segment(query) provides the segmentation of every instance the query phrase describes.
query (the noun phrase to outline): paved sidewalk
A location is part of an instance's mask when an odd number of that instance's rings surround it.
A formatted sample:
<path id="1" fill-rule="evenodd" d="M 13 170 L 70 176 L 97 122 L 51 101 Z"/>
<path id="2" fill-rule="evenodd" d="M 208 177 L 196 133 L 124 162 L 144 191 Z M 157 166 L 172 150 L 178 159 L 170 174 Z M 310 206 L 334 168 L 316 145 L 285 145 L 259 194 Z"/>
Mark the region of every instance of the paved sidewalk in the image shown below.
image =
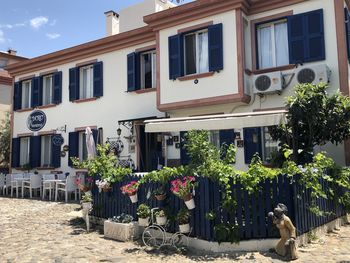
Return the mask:
<path id="1" fill-rule="evenodd" d="M 85 262 L 140 262 L 144 263 L 169 262 L 183 263 L 188 262 L 283 262 L 279 257 L 271 253 L 241 253 L 225 255 L 206 255 L 202 253 L 190 251 L 187 255 L 183 255 L 175 253 L 148 252 L 136 244 L 130 243 L 123 243 L 104 239 L 102 234 L 97 231 L 86 234 L 81 218 L 77 218 L 80 214 L 78 210 L 80 206 L 76 204 L 60 204 L 52 202 L 44 202 L 36 200 L 0 198 L 0 262 L 58 262 L 70 262 L 74 263 Z M 322 241 L 299 249 L 300 259 L 294 262 L 350 262 L 350 226 L 344 226 L 341 230 L 330 234 Z"/>

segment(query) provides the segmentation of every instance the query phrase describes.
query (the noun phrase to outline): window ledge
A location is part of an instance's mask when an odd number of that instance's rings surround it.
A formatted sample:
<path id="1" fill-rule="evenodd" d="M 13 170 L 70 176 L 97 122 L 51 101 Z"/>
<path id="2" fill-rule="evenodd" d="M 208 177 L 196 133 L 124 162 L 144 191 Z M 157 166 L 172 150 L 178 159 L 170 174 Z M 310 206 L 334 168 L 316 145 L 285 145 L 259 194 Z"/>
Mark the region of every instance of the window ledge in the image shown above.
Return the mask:
<path id="1" fill-rule="evenodd" d="M 55 107 L 58 105 L 56 104 L 46 104 L 48 105 L 43 105 L 38 107 L 38 109 L 43 109 Z"/>
<path id="2" fill-rule="evenodd" d="M 25 109 L 21 109 L 15 111 L 17 112 L 26 112 L 31 111 L 34 109 L 32 108 L 27 108 Z"/>
<path id="3" fill-rule="evenodd" d="M 53 167 L 38 167 L 36 168 L 33 169 L 36 170 L 34 169 L 38 170 L 52 170 L 56 168 Z"/>
<path id="4" fill-rule="evenodd" d="M 245 73 L 249 75 L 254 75 L 268 73 L 272 72 L 288 70 L 292 69 L 296 67 L 294 64 L 290 64 L 290 65 L 281 66 L 272 68 L 268 68 L 264 69 L 254 70 L 252 71 L 248 69 L 245 70 Z"/>
<path id="5" fill-rule="evenodd" d="M 80 99 L 73 101 L 75 103 L 81 103 L 93 101 L 97 100 L 97 98 L 95 97 L 92 98 Z"/>
<path id="6" fill-rule="evenodd" d="M 147 89 L 142 89 L 134 91 L 135 93 L 140 94 L 151 92 L 157 91 L 156 90 L 156 88 L 145 88 Z"/>
<path id="7" fill-rule="evenodd" d="M 203 73 L 188 75 L 176 78 L 180 81 L 183 81 L 195 79 L 208 77 L 214 75 L 215 72 L 205 72 L 207 73 Z"/>

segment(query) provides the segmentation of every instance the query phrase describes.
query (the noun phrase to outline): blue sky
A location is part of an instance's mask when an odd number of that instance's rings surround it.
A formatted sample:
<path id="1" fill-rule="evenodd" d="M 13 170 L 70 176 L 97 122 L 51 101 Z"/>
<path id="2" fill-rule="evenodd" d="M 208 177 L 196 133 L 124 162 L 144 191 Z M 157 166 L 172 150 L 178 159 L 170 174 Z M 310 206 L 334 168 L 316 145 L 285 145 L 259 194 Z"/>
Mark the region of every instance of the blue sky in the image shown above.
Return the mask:
<path id="1" fill-rule="evenodd" d="M 17 50 L 19 55 L 31 58 L 104 37 L 105 35 L 105 21 L 104 12 L 110 10 L 118 11 L 123 8 L 144 0 L 60 0 L 56 1 L 48 0 L 2 0 L 0 12 L 0 51 L 5 51 L 9 48 Z M 184 2 L 191 2 L 188 0 Z"/>

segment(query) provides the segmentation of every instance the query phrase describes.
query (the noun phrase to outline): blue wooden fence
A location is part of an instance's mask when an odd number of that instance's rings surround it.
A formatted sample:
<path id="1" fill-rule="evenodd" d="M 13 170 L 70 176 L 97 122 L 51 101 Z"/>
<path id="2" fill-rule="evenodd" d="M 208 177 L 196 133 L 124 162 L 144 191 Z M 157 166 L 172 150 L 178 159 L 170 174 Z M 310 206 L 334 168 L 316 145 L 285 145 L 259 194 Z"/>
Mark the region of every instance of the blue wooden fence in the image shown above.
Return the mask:
<path id="1" fill-rule="evenodd" d="M 340 205 L 336 205 L 333 201 L 320 198 L 315 202 L 321 210 L 332 213 L 321 217 L 316 215 L 309 210 L 311 201 L 310 192 L 291 180 L 281 175 L 277 178 L 273 180 L 268 180 L 260 185 L 260 190 L 251 195 L 243 189 L 240 184 L 232 184 L 232 197 L 237 203 L 234 214 L 231 214 L 219 208 L 222 198 L 223 189 L 217 183 L 213 182 L 206 178 L 197 178 L 199 185 L 196 189 L 195 201 L 196 207 L 191 213 L 191 217 L 192 235 L 205 240 L 215 241 L 214 226 L 221 222 L 239 225 L 239 231 L 241 240 L 278 237 L 278 232 L 267 215 L 279 203 L 284 203 L 289 209 L 288 214 L 296 226 L 299 235 L 346 214 Z M 167 199 L 163 201 L 158 201 L 151 196 L 151 192 L 160 185 L 152 183 L 142 184 L 138 191 L 138 203 L 132 204 L 128 196 L 123 195 L 120 190 L 121 186 L 133 180 L 137 180 L 138 177 L 127 177 L 123 182 L 120 182 L 113 185 L 113 191 L 106 193 L 99 193 L 96 186 L 92 189 L 94 208 L 91 215 L 102 218 L 110 218 L 125 213 L 130 214 L 137 220 L 136 210 L 138 205 L 142 203 L 146 203 L 151 207 L 163 207 L 171 219 L 184 206 L 184 202 L 168 191 Z M 169 227 L 169 232 L 174 232 L 178 227 L 173 219 Z M 214 212 L 217 217 L 213 220 L 208 220 L 206 216 L 207 212 Z M 326 182 L 322 182 L 323 188 L 327 188 Z"/>

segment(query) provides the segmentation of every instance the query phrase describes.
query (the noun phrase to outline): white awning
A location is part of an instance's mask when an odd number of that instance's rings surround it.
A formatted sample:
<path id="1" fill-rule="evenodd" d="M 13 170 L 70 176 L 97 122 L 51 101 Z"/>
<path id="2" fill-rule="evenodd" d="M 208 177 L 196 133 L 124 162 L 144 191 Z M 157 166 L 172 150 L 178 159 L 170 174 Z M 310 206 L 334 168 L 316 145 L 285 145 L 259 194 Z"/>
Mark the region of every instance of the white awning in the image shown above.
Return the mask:
<path id="1" fill-rule="evenodd" d="M 145 131 L 149 133 L 162 132 L 176 132 L 194 130 L 214 130 L 235 129 L 239 129 L 253 127 L 274 126 L 285 122 L 285 118 L 287 111 L 283 110 L 278 111 L 272 111 L 256 112 L 233 114 L 210 115 L 204 116 L 180 118 L 157 119 L 144 121 L 145 125 Z"/>

